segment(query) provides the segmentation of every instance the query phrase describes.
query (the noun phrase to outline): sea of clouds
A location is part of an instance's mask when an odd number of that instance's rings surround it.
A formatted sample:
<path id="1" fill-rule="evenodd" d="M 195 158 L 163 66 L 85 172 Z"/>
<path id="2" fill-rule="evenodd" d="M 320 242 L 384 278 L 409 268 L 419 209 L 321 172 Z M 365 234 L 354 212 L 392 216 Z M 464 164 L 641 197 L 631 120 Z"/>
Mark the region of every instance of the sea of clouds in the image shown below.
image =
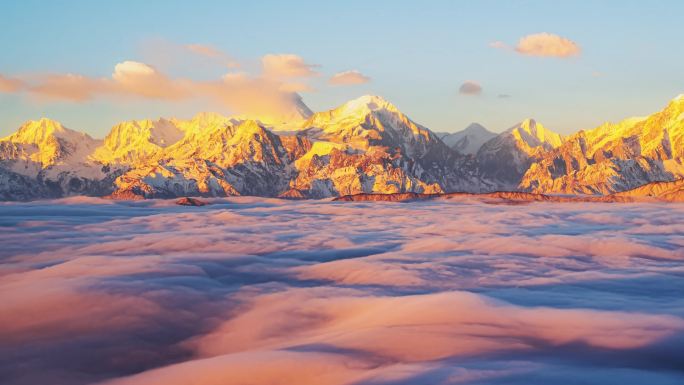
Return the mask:
<path id="1" fill-rule="evenodd" d="M 475 201 L 431 201 L 404 203 L 362 203 L 241 198 L 217 199 L 203 207 L 178 207 L 171 201 L 116 202 L 92 198 L 72 198 L 55 201 L 0 204 L 0 384 L 59 384 L 331 385 L 354 384 L 683 384 L 684 376 L 684 204 L 535 203 L 520 205 L 489 204 Z"/>

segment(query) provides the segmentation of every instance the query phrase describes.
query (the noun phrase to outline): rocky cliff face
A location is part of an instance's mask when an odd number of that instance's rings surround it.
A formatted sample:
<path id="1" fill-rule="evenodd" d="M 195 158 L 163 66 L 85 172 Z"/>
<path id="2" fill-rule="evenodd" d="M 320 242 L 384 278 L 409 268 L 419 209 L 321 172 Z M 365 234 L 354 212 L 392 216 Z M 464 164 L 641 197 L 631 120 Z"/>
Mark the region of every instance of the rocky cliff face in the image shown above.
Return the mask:
<path id="1" fill-rule="evenodd" d="M 248 195 L 275 196 L 287 189 L 287 185 L 295 170 L 290 166 L 297 154 L 301 154 L 308 145 L 303 141 L 284 140 L 267 130 L 257 122 L 249 120 L 241 122 L 221 124 L 207 127 L 201 132 L 187 136 L 160 152 L 156 158 L 144 164 L 137 165 L 120 177 L 115 182 L 116 188 L 115 197 L 138 195 L 145 197 L 171 197 L 189 195 L 222 196 L 231 195 Z"/>
<path id="2" fill-rule="evenodd" d="M 124 122 L 114 126 L 104 140 L 101 146 L 97 148 L 92 155 L 93 159 L 103 164 L 114 165 L 136 165 L 157 157 L 164 148 L 183 138 L 185 131 L 174 122 L 164 119 L 160 119 L 156 121 L 148 120 Z"/>
<path id="3" fill-rule="evenodd" d="M 518 188 L 538 192 L 605 194 L 631 189 L 647 183 L 661 181 L 670 181 L 684 177 L 684 97 L 680 96 L 669 103 L 665 109 L 645 118 L 631 118 L 616 124 L 607 123 L 592 130 L 579 132 L 566 139 L 562 145 L 544 153 L 532 163 L 522 179 Z"/>
<path id="4" fill-rule="evenodd" d="M 463 192 L 430 194 L 417 193 L 367 194 L 344 195 L 333 199 L 337 201 L 355 201 L 359 202 L 372 201 L 384 201 L 395 202 L 432 199 L 463 200 L 475 199 L 486 203 L 499 204 L 517 204 L 533 202 L 572 203 L 586 203 L 590 202 L 615 203 L 650 202 L 658 201 L 663 202 L 684 202 L 684 178 L 670 182 L 655 182 L 644 185 L 632 190 L 606 195 L 550 195 L 518 191 L 512 192 L 468 193 Z"/>
<path id="5" fill-rule="evenodd" d="M 478 151 L 476 157 L 483 175 L 487 178 L 498 182 L 500 189 L 515 189 L 520 182 L 522 177 L 531 164 L 542 157 L 544 153 L 552 150 L 562 144 L 562 136 L 548 129 L 533 119 L 527 119 L 492 139 L 484 143 Z"/>
<path id="6" fill-rule="evenodd" d="M 73 194 L 101 195 L 129 199 L 154 197 L 252 195 L 297 198 L 318 198 L 366 192 L 441 192 L 454 190 L 481 191 L 491 185 L 479 177 L 474 161 L 449 148 L 432 132 L 412 121 L 389 102 L 374 96 L 364 96 L 332 110 L 311 115 L 286 131 L 275 131 L 258 121 L 233 119 L 214 114 L 200 114 L 190 120 L 166 119 L 123 122 L 115 126 L 102 142 L 68 129 L 53 121 L 30 122 L 15 134 L 1 141 L 3 173 L 0 183 L 3 199 L 32 199 L 38 197 L 55 197 Z"/>
<path id="7" fill-rule="evenodd" d="M 285 129 L 278 130 L 259 121 L 239 119 L 204 113 L 189 120 L 167 119 L 124 122 L 113 127 L 104 140 L 97 140 L 47 119 L 26 123 L 15 133 L 0 140 L 0 200 L 49 198 L 79 194 L 129 199 L 160 197 L 250 195 L 292 198 L 318 198 L 360 194 L 437 194 L 451 192 L 485 192 L 499 190 L 515 190 L 539 193 L 611 193 L 628 190 L 650 182 L 669 181 L 684 177 L 684 97 L 675 98 L 664 110 L 646 118 L 629 119 L 617 124 L 608 124 L 564 138 L 529 119 L 486 141 L 473 157 L 450 147 L 436 134 L 414 122 L 389 102 L 377 96 L 365 96 L 328 111 L 316 113 L 289 123 Z"/>
<path id="8" fill-rule="evenodd" d="M 7 199 L 20 199 L 48 197 L 76 194 L 104 194 L 112 190 L 112 178 L 101 164 L 90 160 L 90 156 L 102 142 L 85 134 L 71 130 L 54 121 L 47 119 L 36 121 L 30 121 L 21 126 L 17 132 L 0 140 L 0 168 L 3 172 L 2 178 L 5 182 L 0 183 L 0 195 Z M 23 184 L 26 188 L 18 188 Z"/>
<path id="9" fill-rule="evenodd" d="M 675 202 L 684 202 L 684 179 L 678 179 L 678 180 L 667 182 L 654 182 L 643 185 L 634 189 L 613 194 L 614 196 L 634 198 L 654 198 L 659 200 Z"/>
<path id="10" fill-rule="evenodd" d="M 369 192 L 391 193 L 408 191 L 421 192 L 440 192 L 461 189 L 477 192 L 488 185 L 477 174 L 477 169 L 472 161 L 446 146 L 434 133 L 412 121 L 392 104 L 377 96 L 365 96 L 347 103 L 336 109 L 312 115 L 305 123 L 301 134 L 310 139 L 313 144 L 309 152 L 296 161 L 297 177 L 291 184 L 292 188 L 314 197 L 322 197 Z"/>
<path id="11" fill-rule="evenodd" d="M 5 169 L 11 169 L 24 175 L 33 176 L 42 170 L 60 171 L 86 167 L 88 166 L 86 159 L 101 142 L 86 134 L 74 131 L 64 127 L 58 122 L 43 118 L 38 121 L 30 121 L 21 126 L 15 133 L 7 137 L 0 139 L 0 161 Z"/>

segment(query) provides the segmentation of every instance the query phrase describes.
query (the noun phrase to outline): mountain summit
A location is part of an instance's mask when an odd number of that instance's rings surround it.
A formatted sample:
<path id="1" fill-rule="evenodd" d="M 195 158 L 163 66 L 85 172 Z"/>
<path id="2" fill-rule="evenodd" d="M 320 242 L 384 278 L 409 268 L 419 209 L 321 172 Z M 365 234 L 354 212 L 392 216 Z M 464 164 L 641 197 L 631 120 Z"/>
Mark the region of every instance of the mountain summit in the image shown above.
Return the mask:
<path id="1" fill-rule="evenodd" d="M 677 96 L 663 110 L 645 118 L 630 118 L 618 123 L 607 123 L 589 131 L 581 131 L 567 138 L 562 145 L 545 153 L 530 166 L 520 184 L 520 188 L 540 192 L 585 193 L 591 194 L 598 193 L 607 194 L 631 189 L 650 182 L 669 181 L 684 177 L 684 98 Z"/>
<path id="2" fill-rule="evenodd" d="M 99 142 L 88 135 L 66 128 L 61 123 L 45 118 L 35 121 L 29 121 L 22 125 L 15 133 L 4 138 L 0 139 L 0 163 L 11 169 L 21 170 L 28 175 L 35 176 L 41 170 L 47 168 L 54 168 L 67 169 L 71 167 L 77 167 L 79 163 L 84 163 L 88 155 L 95 149 Z"/>
<path id="3" fill-rule="evenodd" d="M 115 125 L 103 140 L 97 140 L 48 119 L 27 122 L 14 133 L 0 140 L 0 200 L 48 198 L 80 194 L 132 199 L 161 197 L 247 195 L 274 196 L 293 198 L 320 198 L 363 193 L 437 193 L 457 191 L 482 192 L 497 190 L 514 190 L 540 192 L 607 194 L 628 190 L 649 183 L 657 187 L 632 190 L 629 194 L 649 193 L 671 185 L 657 184 L 684 178 L 684 96 L 676 97 L 663 110 L 645 118 L 630 118 L 618 123 L 607 123 L 592 130 L 578 132 L 566 138 L 548 129 L 533 119 L 527 119 L 496 135 L 476 123 L 455 134 L 438 135 L 412 120 L 391 103 L 380 97 L 368 95 L 350 101 L 328 111 L 319 112 L 288 122 L 289 130 L 276 131 L 264 121 L 201 113 L 189 120 L 169 119 L 130 121 Z"/>
<path id="4" fill-rule="evenodd" d="M 481 146 L 490 139 L 494 138 L 497 134 L 490 131 L 478 123 L 472 123 L 463 130 L 455 133 L 442 133 L 438 134 L 444 143 L 459 152 L 463 154 L 475 155 Z"/>
<path id="5" fill-rule="evenodd" d="M 520 147 L 525 149 L 530 155 L 536 148 L 540 147 L 547 149 L 555 148 L 561 145 L 562 141 L 562 136 L 559 134 L 545 128 L 542 124 L 531 118 L 528 118 L 506 131 L 513 136 Z"/>
<path id="6" fill-rule="evenodd" d="M 417 124 L 411 120 L 392 104 L 380 97 L 367 95 L 348 102 L 332 110 L 313 114 L 304 124 L 307 129 L 309 137 L 346 145 L 359 150 L 366 150 L 374 146 L 383 146 L 393 148 L 401 148 L 405 154 L 412 156 L 425 156 L 431 144 L 440 140 L 431 131 Z"/>
<path id="7" fill-rule="evenodd" d="M 516 188 L 523 175 L 533 161 L 539 157 L 544 151 L 548 151 L 560 145 L 562 141 L 562 136 L 546 128 L 540 123 L 533 119 L 526 119 L 486 142 L 481 146 L 476 155 L 481 172 L 487 178 L 499 181 L 505 189 L 512 189 Z"/>
<path id="8" fill-rule="evenodd" d="M 473 168 L 464 164 L 465 160 L 447 146 L 430 130 L 412 121 L 395 106 L 381 97 L 368 95 L 348 102 L 332 110 L 313 114 L 306 122 L 301 134 L 313 142 L 312 151 L 296 162 L 300 174 L 293 184 L 296 189 L 308 191 L 314 196 L 333 196 L 361 192 L 397 192 L 412 191 L 439 192 L 455 189 L 474 189 L 479 191 L 481 184 L 474 181 Z"/>

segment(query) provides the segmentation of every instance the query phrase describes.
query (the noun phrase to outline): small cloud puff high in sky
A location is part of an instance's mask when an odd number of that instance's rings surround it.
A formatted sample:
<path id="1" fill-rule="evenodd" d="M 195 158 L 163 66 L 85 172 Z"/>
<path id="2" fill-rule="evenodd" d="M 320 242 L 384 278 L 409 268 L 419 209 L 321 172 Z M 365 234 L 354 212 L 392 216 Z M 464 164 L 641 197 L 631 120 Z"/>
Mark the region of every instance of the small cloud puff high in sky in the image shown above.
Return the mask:
<path id="1" fill-rule="evenodd" d="M 459 88 L 459 93 L 466 95 L 478 95 L 482 93 L 482 88 L 481 86 L 478 82 L 470 80 L 469 81 L 465 81 Z"/>
<path id="2" fill-rule="evenodd" d="M 362 74 L 356 70 L 348 70 L 350 71 L 345 71 L 334 74 L 329 80 L 330 85 L 347 85 L 362 84 L 366 83 L 370 81 L 369 77 Z"/>
<path id="3" fill-rule="evenodd" d="M 523 55 L 545 57 L 551 57 L 566 58 L 574 56 L 578 56 L 581 52 L 580 46 L 575 42 L 567 38 L 562 37 L 551 33 L 544 32 L 523 36 L 512 50 Z M 488 45 L 496 49 L 510 50 L 512 47 L 501 41 L 494 41 Z"/>

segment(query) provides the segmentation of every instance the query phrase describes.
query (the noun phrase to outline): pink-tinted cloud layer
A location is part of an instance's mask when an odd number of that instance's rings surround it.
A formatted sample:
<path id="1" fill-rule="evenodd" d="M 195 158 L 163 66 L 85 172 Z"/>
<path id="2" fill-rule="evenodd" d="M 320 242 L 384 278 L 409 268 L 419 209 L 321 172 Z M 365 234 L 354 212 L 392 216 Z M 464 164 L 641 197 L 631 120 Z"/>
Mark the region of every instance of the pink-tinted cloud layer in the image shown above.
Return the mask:
<path id="1" fill-rule="evenodd" d="M 179 207 L 168 201 L 115 202 L 89 198 L 70 198 L 58 201 L 0 205 L 0 228 L 4 245 L 0 252 L 0 290 L 4 302 L 0 310 L 0 377 L 7 384 L 51 383 L 56 384 L 255 384 L 476 384 L 577 383 L 673 384 L 682 379 L 684 316 L 681 276 L 684 272 L 683 229 L 678 220 L 684 213 L 684 206 L 659 204 L 564 204 L 494 205 L 471 201 L 400 203 L 334 203 L 323 201 L 294 202 L 257 198 L 216 199 L 205 207 Z"/>

